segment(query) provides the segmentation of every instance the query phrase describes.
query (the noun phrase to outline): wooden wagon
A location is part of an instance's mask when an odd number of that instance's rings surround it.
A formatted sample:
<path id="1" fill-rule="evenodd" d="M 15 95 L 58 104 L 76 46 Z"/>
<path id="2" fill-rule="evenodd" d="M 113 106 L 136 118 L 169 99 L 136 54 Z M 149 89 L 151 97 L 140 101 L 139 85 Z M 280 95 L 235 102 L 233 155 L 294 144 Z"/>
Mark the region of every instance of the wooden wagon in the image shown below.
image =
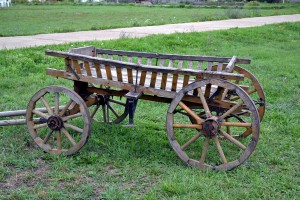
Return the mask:
<path id="1" fill-rule="evenodd" d="M 135 110 L 139 99 L 170 104 L 166 114 L 166 129 L 169 142 L 178 156 L 189 165 L 205 169 L 228 170 L 240 165 L 249 157 L 254 150 L 259 138 L 260 122 L 263 118 L 265 107 L 265 97 L 262 87 L 254 76 L 248 71 L 236 64 L 249 64 L 251 60 L 234 57 L 219 57 L 197 56 L 150 53 L 101 49 L 91 47 L 73 48 L 68 52 L 47 50 L 46 55 L 64 58 L 65 62 L 64 70 L 47 68 L 46 74 L 52 76 L 71 80 L 75 83 L 73 91 L 63 86 L 50 86 L 42 89 L 32 96 L 26 111 L 1 112 L 0 117 L 26 114 L 26 120 L 8 120 L 0 121 L 0 125 L 20 124 L 26 123 L 31 137 L 42 150 L 50 153 L 71 155 L 83 147 L 89 137 L 92 121 L 101 119 L 106 123 L 121 123 L 128 115 L 129 121 L 127 126 L 133 126 Z"/>

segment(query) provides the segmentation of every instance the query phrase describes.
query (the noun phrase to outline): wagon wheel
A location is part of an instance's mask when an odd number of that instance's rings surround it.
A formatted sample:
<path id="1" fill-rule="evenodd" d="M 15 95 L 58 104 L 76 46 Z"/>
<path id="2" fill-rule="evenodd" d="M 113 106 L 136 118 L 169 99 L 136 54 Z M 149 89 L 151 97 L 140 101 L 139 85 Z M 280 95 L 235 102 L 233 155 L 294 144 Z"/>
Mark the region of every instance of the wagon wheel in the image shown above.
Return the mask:
<path id="1" fill-rule="evenodd" d="M 117 124 L 121 122 L 127 117 L 128 113 L 128 100 L 123 98 L 123 99 L 114 98 L 114 96 L 102 95 L 98 95 L 99 100 L 98 101 L 98 102 L 91 111 L 91 117 L 96 120 L 99 119 L 103 119 L 103 122 L 108 123 L 113 123 Z M 101 111 L 99 113 L 99 110 L 103 110 Z"/>
<path id="2" fill-rule="evenodd" d="M 27 125 L 30 135 L 37 144 L 40 147 L 45 151 L 50 153 L 57 154 L 71 155 L 78 151 L 87 141 L 91 126 L 91 120 L 89 111 L 83 99 L 75 92 L 65 87 L 57 86 L 49 86 L 38 91 L 31 99 L 28 105 L 26 115 Z M 46 113 L 40 112 L 36 108 L 44 107 L 47 111 Z"/>
<path id="3" fill-rule="evenodd" d="M 256 105 L 260 117 L 260 121 L 262 121 L 265 111 L 265 98 L 266 100 L 265 94 L 261 85 L 254 75 L 244 68 L 243 68 L 239 66 L 235 66 L 232 71 L 234 71 L 245 76 L 245 79 L 242 81 L 235 81 L 235 84 L 241 85 L 243 89 L 245 89 L 247 93 L 252 99 Z M 228 95 L 227 98 L 230 98 L 231 101 L 235 101 L 239 99 L 239 97 L 235 96 L 229 97 Z M 211 71 L 217 71 L 217 66 L 213 66 Z M 227 65 L 223 65 L 223 70 L 225 70 L 226 66 Z M 243 88 L 243 86 L 247 86 L 245 87 Z"/>
<path id="4" fill-rule="evenodd" d="M 183 88 L 172 101 L 168 110 L 166 123 L 168 138 L 172 147 L 179 157 L 185 162 L 190 165 L 205 169 L 222 170 L 229 170 L 242 164 L 251 154 L 255 148 L 259 138 L 259 134 L 260 122 L 258 113 L 254 103 L 242 88 L 234 84 L 227 81 L 216 79 L 208 79 L 195 82 Z M 204 96 L 204 90 L 208 84 L 235 92 L 240 100 L 232 101 L 220 101 L 213 99 L 209 99 Z M 241 134 L 246 130 L 250 130 L 252 137 L 233 137 L 234 134 Z M 215 108 L 218 106 L 224 112 L 220 112 Z M 196 96 L 192 96 L 193 92 L 197 91 Z M 231 127 L 229 133 L 227 127 Z M 248 114 L 239 115 L 244 112 Z M 191 124 L 190 116 L 193 119 Z M 230 122 L 226 121 L 230 118 Z M 238 119 L 233 116 L 238 116 Z"/>

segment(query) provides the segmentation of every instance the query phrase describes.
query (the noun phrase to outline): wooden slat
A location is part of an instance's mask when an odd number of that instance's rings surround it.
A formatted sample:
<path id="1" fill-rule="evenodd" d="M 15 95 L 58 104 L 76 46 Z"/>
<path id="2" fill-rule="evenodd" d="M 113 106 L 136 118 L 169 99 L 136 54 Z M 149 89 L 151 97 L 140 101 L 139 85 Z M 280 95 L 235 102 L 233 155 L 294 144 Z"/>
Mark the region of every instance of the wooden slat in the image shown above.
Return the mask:
<path id="1" fill-rule="evenodd" d="M 140 79 L 140 83 L 138 84 L 144 86 L 146 77 L 147 71 L 142 71 L 141 74 Z"/>
<path id="2" fill-rule="evenodd" d="M 128 83 L 134 84 L 133 83 L 133 76 L 132 69 L 127 68 L 129 69 L 127 69 Z"/>
<path id="3" fill-rule="evenodd" d="M 108 80 L 112 80 L 111 66 L 106 64 L 105 67 L 107 78 Z"/>
<path id="4" fill-rule="evenodd" d="M 186 75 L 184 75 L 183 86 L 183 87 L 189 84 L 189 80 L 190 76 Z"/>
<path id="5" fill-rule="evenodd" d="M 169 62 L 168 67 L 171 68 L 174 66 L 174 60 L 169 60 Z"/>
<path id="6" fill-rule="evenodd" d="M 117 76 L 117 80 L 121 82 L 123 82 L 122 73 L 122 69 L 118 67 L 116 67 Z"/>
<path id="7" fill-rule="evenodd" d="M 183 61 L 184 60 L 179 60 L 178 65 L 178 69 L 182 69 Z"/>
<path id="8" fill-rule="evenodd" d="M 100 64 L 95 63 L 94 65 L 95 67 L 96 73 L 98 78 L 102 78 L 102 73 L 100 69 Z"/>
<path id="9" fill-rule="evenodd" d="M 193 61 L 188 61 L 188 69 L 192 69 Z"/>
<path id="10" fill-rule="evenodd" d="M 81 74 L 81 69 L 79 65 L 78 60 L 72 60 L 73 65 L 77 74 Z"/>
<path id="11" fill-rule="evenodd" d="M 128 56 L 127 59 L 128 57 L 128 62 L 132 63 L 132 57 Z"/>
<path id="12" fill-rule="evenodd" d="M 119 55 L 118 57 L 118 61 L 122 61 L 122 56 Z"/>
<path id="13" fill-rule="evenodd" d="M 138 61 L 137 62 L 138 64 L 142 64 L 142 57 L 138 57 Z"/>
<path id="14" fill-rule="evenodd" d="M 151 77 L 150 87 L 153 87 L 154 89 L 156 81 L 157 77 L 157 72 L 152 72 Z"/>
<path id="15" fill-rule="evenodd" d="M 167 79 L 168 75 L 167 73 L 163 73 L 162 75 L 161 86 L 160 88 L 163 90 L 167 89 L 166 88 Z"/>
<path id="16" fill-rule="evenodd" d="M 148 58 L 147 61 L 147 65 L 152 65 L 152 58 Z"/>
<path id="17" fill-rule="evenodd" d="M 173 74 L 172 85 L 171 91 L 176 91 L 178 78 L 178 74 Z"/>
<path id="18" fill-rule="evenodd" d="M 69 67 L 67 67 L 68 65 L 71 66 L 71 60 L 69 58 L 65 58 L 65 67 L 66 65 L 65 69 L 67 72 L 71 72 L 70 71 Z"/>
<path id="19" fill-rule="evenodd" d="M 113 55 L 108 55 L 108 58 L 111 60 L 113 60 Z"/>
<path id="20" fill-rule="evenodd" d="M 202 63 L 202 61 L 198 61 L 197 68 L 199 70 L 203 69 L 202 68 L 203 61 Z"/>
<path id="21" fill-rule="evenodd" d="M 213 62 L 212 64 L 212 62 L 208 62 L 207 72 L 208 71 L 212 71 Z"/>
<path id="22" fill-rule="evenodd" d="M 228 64 L 225 69 L 225 71 L 231 73 L 232 72 L 236 62 L 237 58 L 236 56 L 233 56 L 229 63 Z"/>
<path id="23" fill-rule="evenodd" d="M 92 76 L 89 62 L 84 61 L 84 67 L 86 71 L 87 75 L 88 76 Z"/>
<path id="24" fill-rule="evenodd" d="M 220 72 L 221 72 L 223 67 L 223 63 L 221 62 L 219 63 L 218 64 L 217 71 Z"/>
<path id="25" fill-rule="evenodd" d="M 159 66 L 163 67 L 165 63 L 165 59 L 160 59 L 160 61 Z"/>

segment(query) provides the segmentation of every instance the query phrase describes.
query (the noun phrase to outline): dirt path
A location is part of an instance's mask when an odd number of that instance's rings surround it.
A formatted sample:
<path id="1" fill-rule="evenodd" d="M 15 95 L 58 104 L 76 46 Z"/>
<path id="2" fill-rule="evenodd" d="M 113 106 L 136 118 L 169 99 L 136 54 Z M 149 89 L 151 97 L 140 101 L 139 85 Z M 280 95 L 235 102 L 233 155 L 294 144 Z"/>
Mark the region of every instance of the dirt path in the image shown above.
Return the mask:
<path id="1" fill-rule="evenodd" d="M 59 44 L 82 41 L 105 40 L 117 39 L 124 37 L 143 37 L 148 35 L 159 34 L 169 34 L 177 32 L 198 32 L 229 29 L 238 27 L 239 28 L 261 26 L 266 24 L 270 24 L 286 22 L 293 22 L 300 21 L 300 14 L 295 14 L 293 15 L 288 15 L 272 16 L 264 17 L 248 18 L 225 20 L 217 21 L 197 22 L 193 23 L 171 24 L 155 26 L 124 28 L 104 30 L 94 31 L 89 31 L 73 32 L 65 33 L 43 34 L 28 36 L 4 37 L 0 37 L 0 49 L 11 49 L 27 47 L 47 45 L 54 44 Z"/>

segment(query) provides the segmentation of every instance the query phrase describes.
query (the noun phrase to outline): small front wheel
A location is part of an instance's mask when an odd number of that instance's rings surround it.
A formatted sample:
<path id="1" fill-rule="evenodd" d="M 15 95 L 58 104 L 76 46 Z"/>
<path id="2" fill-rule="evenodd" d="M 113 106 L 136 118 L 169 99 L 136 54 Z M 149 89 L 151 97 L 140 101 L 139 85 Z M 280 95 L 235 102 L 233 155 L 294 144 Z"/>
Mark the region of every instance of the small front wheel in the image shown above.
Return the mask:
<path id="1" fill-rule="evenodd" d="M 91 122 L 89 111 L 83 99 L 75 92 L 65 87 L 59 86 L 50 86 L 42 89 L 35 94 L 31 99 L 27 107 L 26 117 L 27 125 L 30 135 L 37 145 L 45 151 L 49 153 L 69 155 L 73 154 L 82 148 L 87 141 L 90 132 Z"/>

